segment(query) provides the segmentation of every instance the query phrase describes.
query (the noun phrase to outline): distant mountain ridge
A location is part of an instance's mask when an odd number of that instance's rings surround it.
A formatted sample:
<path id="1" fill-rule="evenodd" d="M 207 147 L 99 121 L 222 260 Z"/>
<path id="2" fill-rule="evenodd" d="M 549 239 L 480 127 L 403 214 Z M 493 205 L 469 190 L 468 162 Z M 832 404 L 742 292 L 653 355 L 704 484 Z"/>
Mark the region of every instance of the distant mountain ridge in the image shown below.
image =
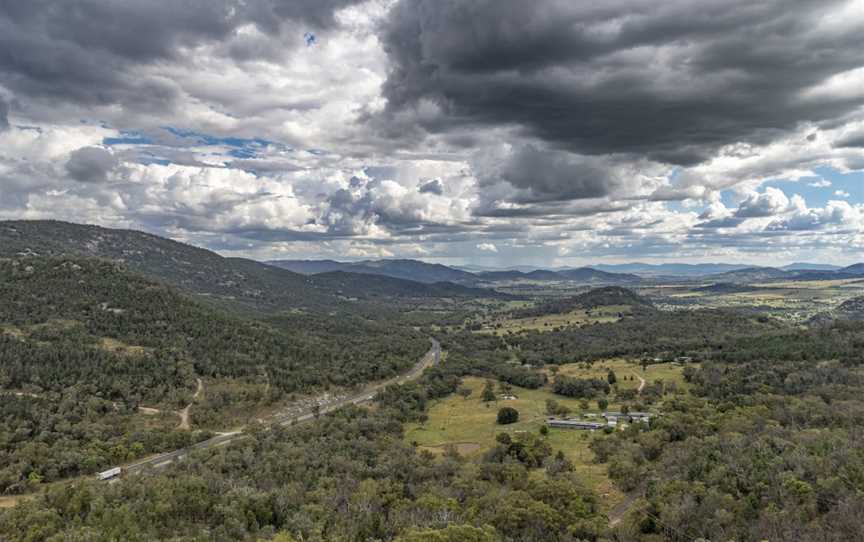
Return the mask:
<path id="1" fill-rule="evenodd" d="M 787 271 L 837 271 L 843 268 L 842 266 L 827 264 L 823 264 L 800 262 L 797 262 L 790 264 L 779 268 Z"/>
<path id="2" fill-rule="evenodd" d="M 571 281 L 585 283 L 624 283 L 641 281 L 640 277 L 632 274 L 611 273 L 587 267 L 555 270 L 537 269 L 528 271 L 512 270 L 470 272 L 439 264 L 433 264 L 415 260 L 394 259 L 341 262 L 331 260 L 278 260 L 265 262 L 269 265 L 308 275 L 315 275 L 337 271 L 353 273 L 380 275 L 426 283 L 435 283 L 444 281 L 467 285 L 475 285 L 487 282 L 528 280 L 533 281 Z"/>
<path id="3" fill-rule="evenodd" d="M 600 264 L 576 268 L 559 267 L 546 269 L 529 266 L 515 266 L 504 269 L 491 269 L 487 267 L 472 265 L 454 267 L 413 260 L 390 260 L 386 259 L 354 262 L 340 262 L 332 260 L 291 260 L 271 261 L 266 263 L 303 274 L 312 275 L 334 271 L 382 275 L 429 283 L 447 281 L 467 285 L 482 285 L 486 283 L 524 281 L 569 281 L 590 284 L 618 284 L 635 283 L 646 279 L 709 278 L 724 282 L 739 282 L 773 280 L 826 280 L 864 277 L 864 263 L 845 267 L 829 264 L 798 262 L 781 267 L 769 267 L 740 264 L 712 263 L 687 264 L 683 263 L 650 264 L 642 263 L 616 264 Z"/>
<path id="4" fill-rule="evenodd" d="M 677 263 L 649 264 L 636 262 L 624 264 L 603 264 L 593 265 L 595 269 L 616 273 L 630 273 L 642 276 L 701 276 L 715 274 L 747 268 L 747 265 L 742 265 L 718 263 L 703 263 L 695 264 Z"/>
<path id="5" fill-rule="evenodd" d="M 671 277 L 704 276 L 715 275 L 747 269 L 754 269 L 762 267 L 744 264 L 708 263 L 689 264 L 682 263 L 648 264 L 639 262 L 623 264 L 598 264 L 591 267 L 600 270 L 616 273 L 630 273 L 645 277 L 660 277 L 667 276 Z M 797 262 L 777 268 L 786 271 L 839 271 L 843 267 L 838 265 Z"/>
<path id="6" fill-rule="evenodd" d="M 476 276 L 485 281 L 514 281 L 523 280 L 546 281 L 570 281 L 584 283 L 623 283 L 638 282 L 642 279 L 634 274 L 611 273 L 588 267 L 556 271 L 548 270 L 537 270 L 526 272 L 516 270 L 504 271 L 494 271 L 478 273 Z"/>
<path id="7" fill-rule="evenodd" d="M 353 273 L 379 275 L 427 283 L 445 282 L 468 283 L 475 281 L 476 277 L 471 273 L 438 264 L 432 264 L 416 260 L 398 259 L 387 259 L 383 260 L 370 260 L 355 262 L 339 262 L 332 260 L 276 260 L 264 262 L 270 265 L 307 275 L 338 271 Z"/>
<path id="8" fill-rule="evenodd" d="M 855 264 L 850 266 L 833 270 L 824 270 L 804 268 L 792 270 L 770 267 L 751 267 L 708 276 L 707 278 L 721 282 L 752 282 L 772 280 L 805 281 L 832 280 L 854 279 L 864 277 L 864 264 Z"/>
<path id="9" fill-rule="evenodd" d="M 855 275 L 864 275 L 864 263 L 857 263 L 859 264 L 854 264 L 843 268 L 838 270 L 841 273 L 845 273 Z"/>
<path id="10" fill-rule="evenodd" d="M 139 231 L 113 229 L 55 221 L 0 221 L 0 257 L 43 256 L 76 256 L 107 259 L 120 262 L 144 276 L 171 284 L 189 292 L 226 303 L 269 312 L 300 310 L 324 312 L 339 308 L 354 310 L 354 300 L 377 302 L 400 298 L 457 297 L 480 297 L 501 296 L 497 292 L 452 284 L 435 285 L 392 279 L 375 281 L 375 288 L 370 288 L 362 275 L 355 274 L 347 276 L 325 274 L 308 276 L 243 258 L 227 258 L 207 250 Z"/>

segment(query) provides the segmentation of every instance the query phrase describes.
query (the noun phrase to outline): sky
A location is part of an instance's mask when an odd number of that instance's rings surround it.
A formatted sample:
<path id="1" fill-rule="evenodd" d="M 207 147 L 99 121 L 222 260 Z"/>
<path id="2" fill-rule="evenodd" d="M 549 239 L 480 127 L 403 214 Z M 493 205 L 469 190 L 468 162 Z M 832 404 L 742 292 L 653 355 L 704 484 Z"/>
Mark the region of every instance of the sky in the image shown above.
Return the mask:
<path id="1" fill-rule="evenodd" d="M 719 262 L 778 265 L 799 261 L 850 264 L 864 259 L 864 0 L 649 0 L 609 0 L 602 2 L 495 0 L 0 0 L 0 219 L 55 219 L 148 231 L 231 255 L 267 259 L 318 259 L 413 258 L 454 265 L 555 267 L 625 262 Z"/>

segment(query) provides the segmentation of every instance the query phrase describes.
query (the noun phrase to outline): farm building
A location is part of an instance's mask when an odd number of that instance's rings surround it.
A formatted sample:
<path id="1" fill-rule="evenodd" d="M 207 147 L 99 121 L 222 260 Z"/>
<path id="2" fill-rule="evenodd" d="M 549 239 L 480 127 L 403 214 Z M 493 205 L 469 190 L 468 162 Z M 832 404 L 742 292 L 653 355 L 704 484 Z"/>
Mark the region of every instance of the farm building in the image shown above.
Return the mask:
<path id="1" fill-rule="evenodd" d="M 603 413 L 603 416 L 610 425 L 616 425 L 618 420 L 627 421 L 631 423 L 636 422 L 648 423 L 654 414 L 646 412 L 637 412 L 635 411 L 626 413 L 610 411 Z"/>
<path id="2" fill-rule="evenodd" d="M 596 422 L 581 420 L 560 419 L 552 418 L 548 418 L 547 423 L 550 427 L 589 430 L 602 429 L 606 424 Z"/>

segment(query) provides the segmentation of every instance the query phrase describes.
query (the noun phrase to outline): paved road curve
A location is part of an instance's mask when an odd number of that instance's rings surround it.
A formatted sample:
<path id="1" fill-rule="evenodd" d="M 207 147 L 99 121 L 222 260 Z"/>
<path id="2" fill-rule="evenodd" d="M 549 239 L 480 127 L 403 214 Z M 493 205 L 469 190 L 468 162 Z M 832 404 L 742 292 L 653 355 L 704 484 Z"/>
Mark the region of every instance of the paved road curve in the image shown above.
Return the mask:
<path id="1" fill-rule="evenodd" d="M 441 350 L 439 342 L 431 338 L 432 348 L 408 372 L 385 381 L 368 386 L 364 391 L 346 397 L 320 408 L 319 414 L 327 413 L 350 404 L 358 405 L 370 401 L 378 391 L 395 383 L 403 383 L 418 378 L 425 369 L 440 362 Z M 159 468 L 169 464 L 173 461 L 186 455 L 192 450 L 215 447 L 239 440 L 248 436 L 241 430 L 215 436 L 210 439 L 194 444 L 188 447 L 158 455 L 126 466 L 124 470 L 126 474 L 137 474 L 151 468 Z M 305 411 L 291 415 L 274 416 L 267 421 L 271 424 L 275 423 L 286 425 L 307 421 L 315 417 L 315 413 L 311 408 Z"/>

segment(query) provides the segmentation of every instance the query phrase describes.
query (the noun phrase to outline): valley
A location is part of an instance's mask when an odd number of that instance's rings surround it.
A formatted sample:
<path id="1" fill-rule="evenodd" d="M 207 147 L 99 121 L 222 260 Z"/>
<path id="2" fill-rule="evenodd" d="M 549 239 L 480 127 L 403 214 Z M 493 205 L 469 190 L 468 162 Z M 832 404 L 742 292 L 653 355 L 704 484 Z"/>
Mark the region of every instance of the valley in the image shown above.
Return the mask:
<path id="1" fill-rule="evenodd" d="M 215 254 L 139 233 L 66 226 L 58 244 L 56 223 L 0 223 L 0 357 L 0 540 L 86 539 L 95 532 L 107 540 L 394 540 L 456 540 L 468 531 L 483 541 L 576 540 L 611 541 L 684 539 L 675 532 L 746 540 L 830 532 L 842 540 L 859 527 L 841 514 L 861 504 L 861 387 L 864 383 L 864 280 L 841 270 L 793 271 L 743 268 L 714 275 L 644 276 L 612 273 L 475 273 L 449 270 L 420 262 L 362 262 L 362 269 L 305 261 L 302 274 L 256 262 L 224 259 Z M 99 482 L 94 476 L 118 467 L 120 471 Z M 198 265 L 216 266 L 212 274 L 193 272 Z"/>

